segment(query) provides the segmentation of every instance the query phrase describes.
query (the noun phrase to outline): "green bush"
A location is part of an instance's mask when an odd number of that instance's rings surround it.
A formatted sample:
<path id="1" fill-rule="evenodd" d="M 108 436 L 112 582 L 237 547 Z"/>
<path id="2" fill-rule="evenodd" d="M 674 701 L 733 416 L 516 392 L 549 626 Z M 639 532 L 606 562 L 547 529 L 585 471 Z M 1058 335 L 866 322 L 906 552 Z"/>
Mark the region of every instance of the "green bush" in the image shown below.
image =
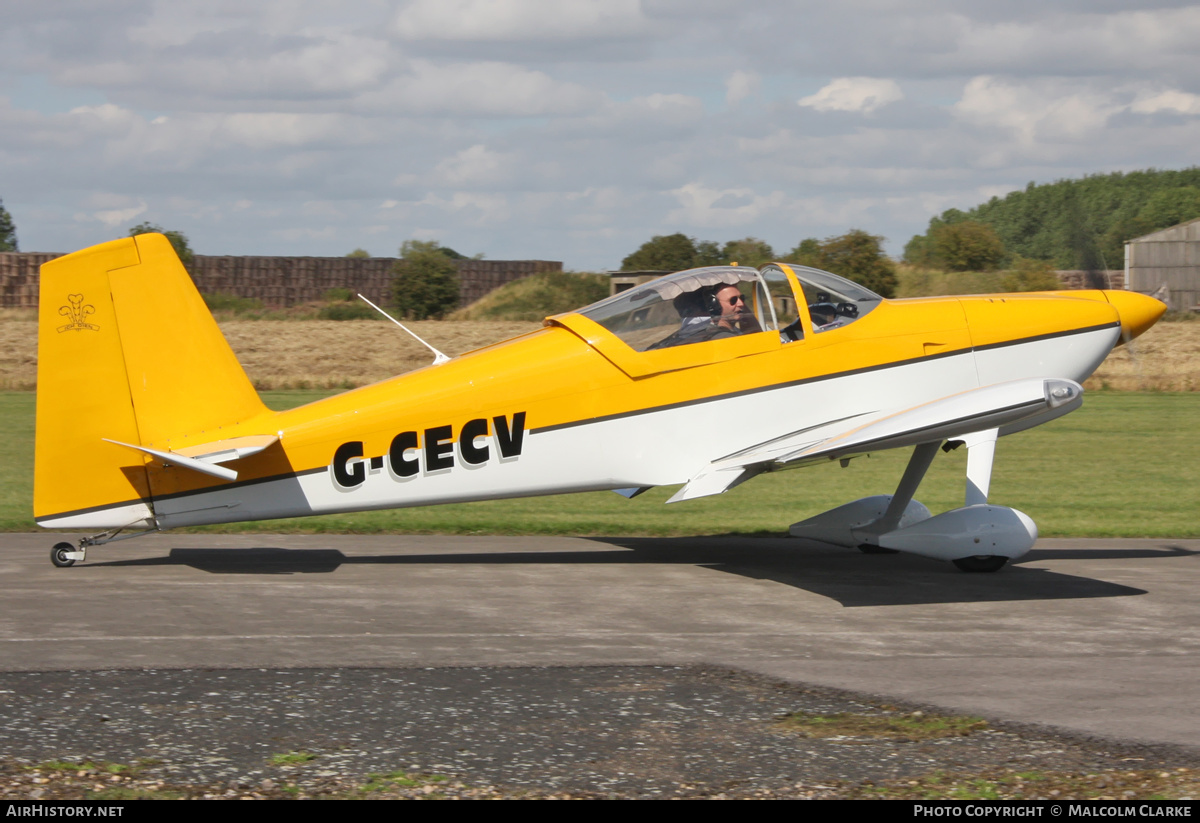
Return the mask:
<path id="1" fill-rule="evenodd" d="M 897 296 L 903 298 L 956 295 L 986 294 L 1058 290 L 1062 287 L 1057 275 L 1049 263 L 1017 257 L 1011 269 L 1004 271 L 973 271 L 959 272 L 902 265 L 897 268 L 898 279 Z"/>
<path id="2" fill-rule="evenodd" d="M 203 300 L 211 312 L 220 312 L 231 313 L 236 315 L 263 311 L 264 307 L 261 299 L 243 297 L 222 293 L 202 294 Z"/>
<path id="3" fill-rule="evenodd" d="M 826 270 L 861 284 L 884 297 L 891 297 L 896 294 L 897 282 L 895 264 L 882 251 L 883 237 L 872 235 L 860 229 L 852 229 L 845 235 L 829 237 L 822 241 L 811 238 L 804 240 L 782 260 Z"/>
<path id="4" fill-rule="evenodd" d="M 498 288 L 471 305 L 451 315 L 450 320 L 484 320 L 539 321 L 547 316 L 575 310 L 607 297 L 609 292 L 609 278 L 600 274 L 552 272 L 531 275 Z"/>
<path id="5" fill-rule="evenodd" d="M 160 226 L 146 221 L 133 227 L 128 231 L 131 237 L 143 234 L 158 233 L 163 234 L 171 244 L 177 255 L 185 267 L 189 267 L 193 263 L 194 255 L 187 237 L 182 232 L 164 229 Z"/>
<path id="6" fill-rule="evenodd" d="M 392 284 L 391 301 L 392 305 L 402 317 L 415 320 L 430 319 L 439 319 L 456 308 L 459 300 L 459 281 L 456 264 L 436 241 L 408 240 L 400 248 L 402 260 L 398 261 L 394 269 L 395 277 Z"/>
<path id="7" fill-rule="evenodd" d="M 1048 262 L 1029 259 L 1018 256 L 1014 261 L 1011 269 L 1005 273 L 1003 284 L 1006 291 L 1015 292 L 1050 291 L 1061 289 L 1061 283 L 1052 265 Z"/>
<path id="8" fill-rule="evenodd" d="M 18 245 L 15 226 L 9 213 L 3 206 L 1 199 L 0 201 L 0 252 L 8 251 L 15 252 L 19 250 Z"/>
<path id="9" fill-rule="evenodd" d="M 943 224 L 931 230 L 932 250 L 935 265 L 954 271 L 994 271 L 1005 258 L 1005 250 L 1002 242 L 991 227 L 976 221 L 964 221 L 953 224 Z"/>
<path id="10" fill-rule="evenodd" d="M 334 303 L 321 308 L 318 314 L 319 319 L 340 321 L 345 320 L 373 320 L 384 319 L 382 315 L 363 302 L 359 301 L 351 303 L 345 302 Z"/>

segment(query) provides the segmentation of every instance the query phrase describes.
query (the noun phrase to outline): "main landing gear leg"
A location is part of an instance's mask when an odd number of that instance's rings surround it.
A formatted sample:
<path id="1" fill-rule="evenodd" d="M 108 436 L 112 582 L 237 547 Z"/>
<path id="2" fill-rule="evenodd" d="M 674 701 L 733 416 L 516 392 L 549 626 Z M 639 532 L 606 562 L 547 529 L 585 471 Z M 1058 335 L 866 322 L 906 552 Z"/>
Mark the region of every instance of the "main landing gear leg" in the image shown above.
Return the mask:
<path id="1" fill-rule="evenodd" d="M 880 534 L 897 529 L 903 515 L 930 466 L 940 446 L 940 442 L 919 444 L 914 450 L 905 471 L 884 515 L 869 527 L 871 531 Z M 899 550 L 887 548 L 871 543 L 862 543 L 857 547 L 865 554 L 896 554 Z"/>
<path id="2" fill-rule="evenodd" d="M 969 435 L 962 439 L 968 450 L 966 478 L 965 505 L 969 506 L 987 503 L 994 458 L 998 429 L 992 429 Z M 996 555 L 975 555 L 952 560 L 953 564 L 962 571 L 972 573 L 989 573 L 997 571 L 1009 562 L 1007 557 Z"/>
<path id="3" fill-rule="evenodd" d="M 1021 511 L 987 503 L 997 429 L 951 438 L 945 447 L 947 451 L 962 445 L 968 445 L 966 505 L 934 516 L 913 497 L 940 445 L 936 441 L 917 445 L 894 495 L 876 495 L 851 502 L 789 526 L 790 535 L 848 547 L 858 547 L 867 554 L 901 551 L 953 563 L 962 571 L 976 573 L 996 572 L 1011 560 L 1027 554 L 1037 539 L 1037 525 Z"/>

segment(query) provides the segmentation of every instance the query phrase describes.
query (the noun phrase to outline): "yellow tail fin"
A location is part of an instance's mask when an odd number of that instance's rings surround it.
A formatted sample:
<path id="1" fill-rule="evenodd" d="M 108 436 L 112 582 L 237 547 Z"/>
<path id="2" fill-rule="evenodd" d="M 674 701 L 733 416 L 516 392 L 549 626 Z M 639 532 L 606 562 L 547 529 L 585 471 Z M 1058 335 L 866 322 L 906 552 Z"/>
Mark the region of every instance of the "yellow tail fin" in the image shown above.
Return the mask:
<path id="1" fill-rule="evenodd" d="M 107 528 L 148 522 L 154 512 L 143 457 L 133 450 L 105 440 L 170 450 L 172 439 L 204 432 L 219 440 L 221 429 L 267 412 L 167 239 L 155 233 L 102 244 L 46 263 L 41 270 L 34 516 L 41 526 Z"/>

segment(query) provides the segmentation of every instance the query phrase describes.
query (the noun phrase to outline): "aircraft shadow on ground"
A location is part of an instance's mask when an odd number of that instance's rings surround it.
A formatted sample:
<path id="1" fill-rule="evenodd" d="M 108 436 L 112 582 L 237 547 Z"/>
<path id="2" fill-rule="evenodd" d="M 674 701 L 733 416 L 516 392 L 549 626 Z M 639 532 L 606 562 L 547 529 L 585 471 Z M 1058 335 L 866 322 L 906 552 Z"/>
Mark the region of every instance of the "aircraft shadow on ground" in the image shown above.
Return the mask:
<path id="1" fill-rule="evenodd" d="M 211 574 L 291 575 L 332 573 L 343 565 L 473 565 L 684 564 L 757 580 L 768 580 L 833 599 L 847 607 L 973 602 L 1029 601 L 1118 597 L 1145 594 L 1145 590 L 1075 575 L 1014 565 L 994 574 L 964 574 L 949 564 L 910 555 L 871 555 L 805 540 L 735 536 L 653 538 L 588 538 L 579 544 L 597 543 L 625 550 L 518 551 L 347 556 L 337 549 L 229 548 L 173 548 L 167 556 L 87 564 L 82 568 L 110 566 L 187 566 Z M 1032 551 L 1022 562 L 1056 559 L 1165 559 L 1198 553 L 1166 544 L 1161 549 L 1129 548 Z"/>

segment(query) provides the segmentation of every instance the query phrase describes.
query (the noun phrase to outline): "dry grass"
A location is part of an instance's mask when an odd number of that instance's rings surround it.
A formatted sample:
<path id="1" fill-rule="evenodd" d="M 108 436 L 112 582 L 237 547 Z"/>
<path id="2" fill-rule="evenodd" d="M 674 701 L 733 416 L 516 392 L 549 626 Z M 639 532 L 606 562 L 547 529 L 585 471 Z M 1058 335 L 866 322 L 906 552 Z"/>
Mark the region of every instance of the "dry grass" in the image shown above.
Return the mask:
<path id="1" fill-rule="evenodd" d="M 1089 389 L 1176 391 L 1200 391 L 1200 322 L 1161 322 L 1132 342 L 1132 352 L 1129 345 L 1116 348 L 1084 386 Z"/>
<path id="2" fill-rule="evenodd" d="M 390 323 L 377 321 L 337 321 L 303 320 L 280 322 L 228 319 L 220 326 L 256 387 L 260 389 L 340 389 L 368 384 L 430 364 L 429 352 Z M 1125 346 L 1118 347 L 1084 385 L 1089 389 L 1186 391 L 1200 391 L 1200 322 L 1163 322 L 1133 342 L 1137 363 Z M 32 311 L 0 310 L 0 390 L 32 390 L 36 383 L 36 317 Z M 539 328 L 539 322 L 496 321 L 444 322 L 421 321 L 408 324 L 414 331 L 451 356 Z"/>
<path id="3" fill-rule="evenodd" d="M 391 323 L 376 321 L 332 321 L 312 320 L 277 322 L 232 319 L 221 322 L 221 329 L 256 387 L 261 390 L 350 388 L 376 382 L 432 363 L 432 354 Z M 0 315 L 0 390 L 33 390 L 36 384 L 36 320 L 32 312 L 14 313 L 9 316 Z M 484 321 L 465 323 L 421 321 L 405 324 L 437 349 L 453 356 L 539 328 L 541 323 L 526 322 Z"/>
<path id="4" fill-rule="evenodd" d="M 0 390 L 33 390 L 36 385 L 37 350 L 37 333 L 36 312 L 32 310 L 0 309 Z"/>
<path id="5" fill-rule="evenodd" d="M 299 321 L 280 323 L 240 320 L 222 322 L 221 328 L 256 387 L 262 389 L 350 388 L 375 382 L 431 364 L 430 352 L 391 323 L 374 321 Z M 432 345 L 452 357 L 538 328 L 540 323 L 496 321 L 461 323 L 430 321 L 413 321 L 405 324 Z"/>

